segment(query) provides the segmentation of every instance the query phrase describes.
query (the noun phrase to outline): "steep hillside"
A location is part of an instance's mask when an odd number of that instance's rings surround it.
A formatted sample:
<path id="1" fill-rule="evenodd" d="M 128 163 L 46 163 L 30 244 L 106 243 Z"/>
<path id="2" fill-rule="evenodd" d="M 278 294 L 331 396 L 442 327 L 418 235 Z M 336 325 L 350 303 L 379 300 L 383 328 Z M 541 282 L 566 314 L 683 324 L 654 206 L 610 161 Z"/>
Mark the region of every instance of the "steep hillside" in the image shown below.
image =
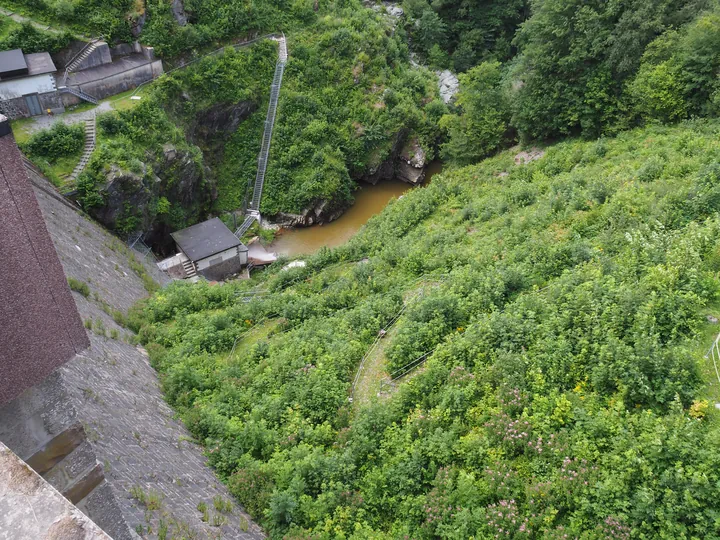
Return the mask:
<path id="1" fill-rule="evenodd" d="M 720 123 L 696 120 L 676 127 L 655 127 L 625 132 L 616 138 L 560 143 L 530 165 L 508 152 L 474 166 L 448 172 L 393 203 L 345 246 L 313 256 L 304 268 L 273 268 L 255 280 L 217 285 L 175 283 L 141 304 L 133 318 L 161 378 L 165 397 L 208 450 L 211 463 L 232 492 L 275 538 L 566 538 L 657 538 L 706 537 L 720 534 L 715 511 L 720 486 L 717 413 L 710 403 L 720 397 L 712 363 L 702 357 L 717 330 L 705 317 L 717 314 L 720 228 Z M 360 365 L 358 394 L 351 389 Z"/>
<path id="2" fill-rule="evenodd" d="M 375 183 L 396 176 L 414 184 L 422 180 L 424 165 L 434 158 L 439 135 L 438 120 L 448 110 L 437 96 L 436 80 L 428 70 L 410 66 L 406 46 L 383 17 L 353 2 L 351 6 L 335 9 L 331 15 L 314 18 L 288 36 L 289 58 L 284 77 L 261 208 L 264 217 L 300 221 L 299 215 L 312 215 L 314 222 L 331 220 L 351 204 L 358 179 Z M 241 209 L 249 186 L 254 180 L 277 48 L 271 40 L 261 40 L 251 46 L 235 49 L 230 47 L 160 79 L 144 92 L 139 106 L 99 117 L 99 145 L 86 172 L 77 180 L 81 203 L 96 219 L 121 234 L 138 230 L 152 232 L 151 241 L 159 248 L 167 233 L 204 219 L 211 212 L 216 214 Z M 418 167 L 406 165 L 417 154 Z"/>

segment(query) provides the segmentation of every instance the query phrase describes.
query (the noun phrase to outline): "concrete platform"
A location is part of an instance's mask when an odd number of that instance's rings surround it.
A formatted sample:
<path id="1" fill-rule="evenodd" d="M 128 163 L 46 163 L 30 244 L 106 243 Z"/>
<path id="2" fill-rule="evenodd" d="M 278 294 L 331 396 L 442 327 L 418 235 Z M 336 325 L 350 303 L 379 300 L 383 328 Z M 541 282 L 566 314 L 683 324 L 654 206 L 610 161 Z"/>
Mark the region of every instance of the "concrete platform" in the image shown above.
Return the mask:
<path id="1" fill-rule="evenodd" d="M 142 54 L 133 54 L 128 56 L 115 59 L 112 63 L 106 64 L 76 72 L 70 74 L 67 81 L 67 86 L 78 87 L 84 92 L 97 99 L 102 99 L 135 88 L 141 84 L 153 80 L 163 73 L 162 60 L 151 60 Z M 58 72 L 55 76 L 58 86 L 63 85 L 63 72 Z M 72 100 L 75 96 L 65 94 L 64 98 Z M 67 106 L 74 103 L 66 103 Z"/>

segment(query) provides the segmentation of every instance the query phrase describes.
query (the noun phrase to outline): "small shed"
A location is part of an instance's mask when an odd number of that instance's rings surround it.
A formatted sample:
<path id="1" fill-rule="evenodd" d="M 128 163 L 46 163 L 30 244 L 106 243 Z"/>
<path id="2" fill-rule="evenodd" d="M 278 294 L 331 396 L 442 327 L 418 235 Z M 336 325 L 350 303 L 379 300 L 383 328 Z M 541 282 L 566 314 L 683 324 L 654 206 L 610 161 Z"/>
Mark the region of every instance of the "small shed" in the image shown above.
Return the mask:
<path id="1" fill-rule="evenodd" d="M 21 49 L 0 52 L 0 111 L 4 111 L 7 116 L 14 118 L 40 115 L 49 110 L 56 112 L 64 112 L 62 100 L 57 90 L 54 75 L 56 68 L 49 53 L 45 52 L 29 54 L 23 54 Z"/>
<path id="2" fill-rule="evenodd" d="M 188 259 L 182 263 L 185 270 L 186 277 L 192 277 L 197 273 L 210 280 L 221 280 L 232 274 L 239 272 L 248 261 L 248 249 L 219 218 L 214 218 L 171 234 L 181 254 Z"/>

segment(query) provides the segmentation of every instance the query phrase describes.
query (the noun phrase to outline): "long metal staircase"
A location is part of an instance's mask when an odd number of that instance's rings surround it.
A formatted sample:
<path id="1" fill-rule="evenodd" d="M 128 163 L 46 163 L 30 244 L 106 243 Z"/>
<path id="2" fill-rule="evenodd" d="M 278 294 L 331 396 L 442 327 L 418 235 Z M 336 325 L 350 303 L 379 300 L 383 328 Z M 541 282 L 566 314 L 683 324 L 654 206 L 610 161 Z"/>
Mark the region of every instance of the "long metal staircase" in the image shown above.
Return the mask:
<path id="1" fill-rule="evenodd" d="M 246 218 L 240 227 L 235 231 L 235 235 L 239 238 L 246 232 L 255 220 L 260 221 L 260 206 L 273 130 L 277 109 L 277 105 L 287 58 L 287 48 L 284 34 L 277 39 L 279 45 L 278 58 L 271 88 L 269 104 L 265 122 L 261 148 L 258 159 L 258 167 L 251 201 L 246 213 Z"/>

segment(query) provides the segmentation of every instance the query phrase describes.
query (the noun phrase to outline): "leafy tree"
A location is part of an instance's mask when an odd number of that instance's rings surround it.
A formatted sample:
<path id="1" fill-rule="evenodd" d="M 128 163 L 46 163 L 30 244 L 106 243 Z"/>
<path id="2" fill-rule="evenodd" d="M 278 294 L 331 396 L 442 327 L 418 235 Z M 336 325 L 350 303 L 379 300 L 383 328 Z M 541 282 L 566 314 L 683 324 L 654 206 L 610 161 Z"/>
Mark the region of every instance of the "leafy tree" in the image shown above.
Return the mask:
<path id="1" fill-rule="evenodd" d="M 646 46 L 655 38 L 673 26 L 688 22 L 706 4 L 701 0 L 686 0 L 679 2 L 664 0 L 637 0 L 622 6 L 604 2 L 546 0 L 536 4 L 532 17 L 523 25 L 516 38 L 521 53 L 515 74 L 517 91 L 515 98 L 513 123 L 525 137 L 547 137 L 581 132 L 592 136 L 626 127 L 627 98 L 623 94 L 624 82 L 637 69 Z"/>
<path id="2" fill-rule="evenodd" d="M 31 155 L 54 159 L 78 153 L 82 149 L 84 141 L 84 130 L 82 124 L 68 125 L 60 121 L 54 123 L 52 127 L 48 129 L 42 130 L 36 133 L 23 145 L 23 149 Z"/>
<path id="3" fill-rule="evenodd" d="M 644 119 L 671 122 L 684 118 L 687 114 L 687 106 L 684 96 L 684 89 L 676 70 L 669 61 L 656 65 L 650 65 L 644 64 L 631 84 L 629 90 L 634 102 L 635 111 Z"/>
<path id="4" fill-rule="evenodd" d="M 461 89 L 455 101 L 461 110 L 461 114 L 451 114 L 443 117 L 440 125 L 448 130 L 449 140 L 442 147 L 443 158 L 459 163 L 472 163 L 484 157 L 501 146 L 506 139 L 509 126 L 509 108 L 502 84 L 501 68 L 499 62 L 485 62 L 460 76 Z"/>

